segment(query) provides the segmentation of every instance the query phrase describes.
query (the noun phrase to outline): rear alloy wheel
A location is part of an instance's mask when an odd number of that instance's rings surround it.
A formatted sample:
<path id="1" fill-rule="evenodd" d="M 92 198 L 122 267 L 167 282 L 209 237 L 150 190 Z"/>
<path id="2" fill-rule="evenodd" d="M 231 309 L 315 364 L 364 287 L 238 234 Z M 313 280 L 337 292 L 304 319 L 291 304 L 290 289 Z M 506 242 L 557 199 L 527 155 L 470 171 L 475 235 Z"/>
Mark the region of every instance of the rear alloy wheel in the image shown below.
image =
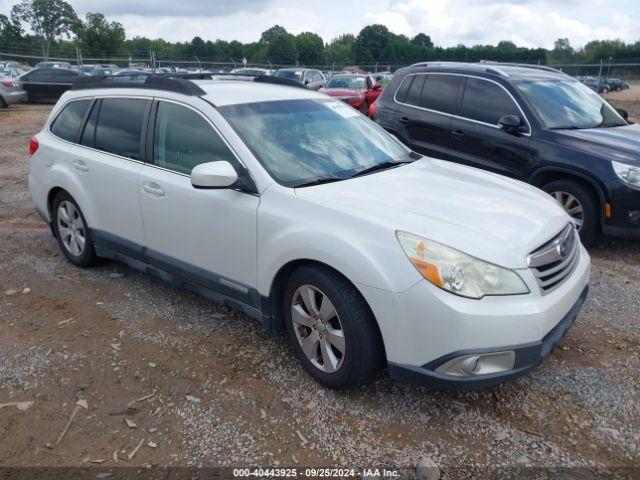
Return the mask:
<path id="1" fill-rule="evenodd" d="M 384 365 L 384 349 L 375 319 L 362 295 L 347 279 L 335 271 L 321 266 L 305 266 L 299 268 L 292 273 L 285 287 L 283 305 L 285 321 L 289 338 L 298 358 L 309 374 L 322 384 L 330 388 L 343 389 L 370 381 Z"/>
<path id="2" fill-rule="evenodd" d="M 582 242 L 585 246 L 589 246 L 593 244 L 597 238 L 599 233 L 599 222 L 597 205 L 597 201 L 593 193 L 584 185 L 578 181 L 568 180 L 558 180 L 546 184 L 542 188 L 545 192 L 549 193 L 568 214 L 579 233 Z"/>
<path id="3" fill-rule="evenodd" d="M 97 259 L 92 240 L 85 220 L 80 209 L 77 204 L 70 195 L 65 192 L 59 192 L 55 197 L 52 204 L 53 227 L 54 233 L 63 252 L 68 259 L 77 266 L 86 267 L 95 264 Z"/>

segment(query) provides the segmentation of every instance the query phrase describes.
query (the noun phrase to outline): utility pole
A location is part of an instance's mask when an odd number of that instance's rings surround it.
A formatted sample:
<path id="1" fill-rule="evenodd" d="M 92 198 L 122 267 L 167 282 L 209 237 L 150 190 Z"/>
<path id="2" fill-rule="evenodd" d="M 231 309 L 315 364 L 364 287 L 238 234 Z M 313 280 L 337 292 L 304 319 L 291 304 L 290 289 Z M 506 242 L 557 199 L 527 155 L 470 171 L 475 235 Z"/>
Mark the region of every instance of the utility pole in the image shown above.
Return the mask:
<path id="1" fill-rule="evenodd" d="M 600 84 L 602 75 L 603 63 L 603 59 L 601 58 L 599 70 L 598 79 L 599 84 Z"/>
<path id="2" fill-rule="evenodd" d="M 81 67 L 83 63 L 81 52 L 79 47 L 76 47 L 76 51 L 77 61 L 78 67 Z"/>

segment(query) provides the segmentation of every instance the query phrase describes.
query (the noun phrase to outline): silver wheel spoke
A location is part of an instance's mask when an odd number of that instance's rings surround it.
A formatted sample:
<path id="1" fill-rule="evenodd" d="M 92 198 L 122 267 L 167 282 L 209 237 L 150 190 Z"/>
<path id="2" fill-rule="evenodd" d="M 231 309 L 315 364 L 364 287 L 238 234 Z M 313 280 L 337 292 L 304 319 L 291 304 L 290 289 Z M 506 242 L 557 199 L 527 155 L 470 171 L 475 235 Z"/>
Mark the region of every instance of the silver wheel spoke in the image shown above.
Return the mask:
<path id="1" fill-rule="evenodd" d="M 338 365 L 339 361 L 333 351 L 329 343 L 326 338 L 320 339 L 320 350 L 322 359 L 325 372 L 331 373 L 337 370 Z"/>
<path id="2" fill-rule="evenodd" d="M 334 307 L 331 301 L 325 296 L 323 295 L 319 312 L 319 316 L 322 320 L 326 322 L 330 320 L 336 316 L 336 312 Z"/>
<path id="3" fill-rule="evenodd" d="M 327 329 L 326 337 L 327 341 L 332 345 L 340 352 L 344 354 L 345 350 L 345 346 L 344 333 L 342 330 L 338 330 L 330 328 Z"/>
<path id="4" fill-rule="evenodd" d="M 79 251 L 82 251 L 84 248 L 85 242 L 85 238 L 81 235 L 77 233 L 76 234 L 75 239 L 79 249 Z"/>
<path id="5" fill-rule="evenodd" d="M 300 344 L 304 353 L 310 360 L 314 360 L 317 358 L 318 350 L 319 338 L 318 334 L 313 330 L 309 335 L 305 337 L 300 340 Z"/>
<path id="6" fill-rule="evenodd" d="M 314 322 L 312 318 L 305 312 L 300 304 L 292 306 L 292 321 L 296 324 L 311 328 L 314 326 Z"/>
<path id="7" fill-rule="evenodd" d="M 315 295 L 315 291 L 309 286 L 304 286 L 300 292 L 302 299 L 307 310 L 311 314 L 318 314 L 318 309 L 316 303 Z"/>
<path id="8" fill-rule="evenodd" d="M 579 231 L 583 223 L 583 216 L 584 212 L 581 204 L 576 197 L 566 192 L 557 191 L 549 193 L 563 208 L 570 216 L 573 223 Z"/>
<path id="9" fill-rule="evenodd" d="M 66 226 L 70 227 L 72 223 L 72 219 L 71 221 L 67 208 L 67 205 L 65 201 L 64 203 L 60 205 L 59 210 L 59 219 L 63 221 L 66 225 Z"/>

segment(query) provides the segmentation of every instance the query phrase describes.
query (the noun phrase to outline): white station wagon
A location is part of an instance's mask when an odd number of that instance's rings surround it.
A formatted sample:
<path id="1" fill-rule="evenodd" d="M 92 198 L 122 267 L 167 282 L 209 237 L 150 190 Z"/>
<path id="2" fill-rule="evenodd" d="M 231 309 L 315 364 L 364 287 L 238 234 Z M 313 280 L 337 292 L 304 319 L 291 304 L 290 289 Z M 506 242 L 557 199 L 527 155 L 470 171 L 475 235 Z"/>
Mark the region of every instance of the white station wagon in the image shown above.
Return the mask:
<path id="1" fill-rule="evenodd" d="M 42 131 L 31 139 L 29 188 L 39 214 L 48 222 L 68 260 L 85 268 L 101 257 L 122 261 L 134 268 L 154 274 L 256 318 L 274 335 L 287 331 L 299 359 L 309 373 L 327 387 L 344 388 L 370 380 L 386 366 L 391 376 L 437 388 L 468 388 L 495 384 L 530 370 L 546 356 L 571 325 L 587 295 L 590 261 L 567 214 L 552 198 L 531 186 L 486 172 L 415 154 L 370 120 L 342 102 L 271 77 L 193 80 L 152 76 L 135 83 L 115 77 L 81 79 L 58 101 Z"/>

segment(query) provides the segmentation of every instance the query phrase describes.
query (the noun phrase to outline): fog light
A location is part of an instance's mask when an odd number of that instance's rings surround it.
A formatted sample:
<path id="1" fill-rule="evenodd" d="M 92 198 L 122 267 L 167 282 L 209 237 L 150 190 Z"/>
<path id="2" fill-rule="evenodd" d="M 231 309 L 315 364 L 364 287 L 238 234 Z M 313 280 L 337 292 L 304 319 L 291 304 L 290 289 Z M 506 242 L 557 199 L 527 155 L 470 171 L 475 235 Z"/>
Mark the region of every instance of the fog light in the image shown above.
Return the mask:
<path id="1" fill-rule="evenodd" d="M 636 210 L 632 211 L 628 211 L 628 218 L 629 222 L 635 225 L 640 225 L 640 211 Z"/>
<path id="2" fill-rule="evenodd" d="M 469 376 L 493 374 L 507 371 L 513 369 L 515 362 L 515 351 L 504 351 L 502 352 L 493 352 L 487 353 L 462 355 L 454 358 L 448 361 L 436 369 L 437 373 L 456 376 Z"/>

